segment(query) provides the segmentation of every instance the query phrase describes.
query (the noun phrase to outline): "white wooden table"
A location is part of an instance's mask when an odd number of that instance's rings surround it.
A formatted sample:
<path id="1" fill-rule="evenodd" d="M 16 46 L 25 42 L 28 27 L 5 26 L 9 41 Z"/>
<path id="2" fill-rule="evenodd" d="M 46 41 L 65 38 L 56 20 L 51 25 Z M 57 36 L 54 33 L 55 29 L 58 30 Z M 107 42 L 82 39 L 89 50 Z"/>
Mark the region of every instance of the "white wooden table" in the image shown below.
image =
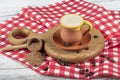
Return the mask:
<path id="1" fill-rule="evenodd" d="M 40 75 L 30 69 L 26 67 L 20 63 L 10 59 L 5 56 L 4 56 L 0 54 L 0 80 L 75 80 L 73 79 L 68 78 L 56 77 L 48 76 Z M 58 1 L 62 1 L 60 0 L 0 0 L 0 22 L 5 22 L 3 21 L 10 18 L 19 12 L 22 8 L 30 5 L 32 6 L 39 5 L 37 6 L 47 5 L 51 3 L 54 3 Z M 103 6 L 107 9 L 112 10 L 120 10 L 120 0 L 85 0 L 96 4 L 97 4 L 101 6 Z M 108 78 L 102 78 L 100 79 L 99 80 L 103 80 Z M 94 80 L 98 80 L 98 79 L 94 79 Z M 114 80 L 116 79 L 112 79 L 110 80 Z"/>

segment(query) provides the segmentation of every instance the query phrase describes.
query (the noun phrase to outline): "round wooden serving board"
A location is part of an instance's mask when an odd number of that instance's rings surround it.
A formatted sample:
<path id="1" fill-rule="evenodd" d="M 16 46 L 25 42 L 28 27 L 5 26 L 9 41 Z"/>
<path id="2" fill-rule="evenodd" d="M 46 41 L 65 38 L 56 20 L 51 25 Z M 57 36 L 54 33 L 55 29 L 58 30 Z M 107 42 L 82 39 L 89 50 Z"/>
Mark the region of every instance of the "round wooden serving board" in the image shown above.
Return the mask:
<path id="1" fill-rule="evenodd" d="M 54 44 L 53 39 L 53 35 L 56 31 L 60 29 L 60 26 L 58 25 L 56 26 L 47 32 L 41 35 L 41 37 L 44 41 L 45 43 L 45 47 L 44 45 L 45 50 L 49 56 L 54 57 L 52 58 L 67 62 L 76 63 L 87 61 L 94 58 L 99 55 L 102 50 L 103 50 L 104 46 L 104 38 L 102 34 L 101 35 L 100 31 L 95 28 L 92 28 L 90 32 L 91 37 L 90 44 L 89 42 L 88 47 L 80 50 L 71 51 L 69 50 L 65 50 L 58 47 Z"/>

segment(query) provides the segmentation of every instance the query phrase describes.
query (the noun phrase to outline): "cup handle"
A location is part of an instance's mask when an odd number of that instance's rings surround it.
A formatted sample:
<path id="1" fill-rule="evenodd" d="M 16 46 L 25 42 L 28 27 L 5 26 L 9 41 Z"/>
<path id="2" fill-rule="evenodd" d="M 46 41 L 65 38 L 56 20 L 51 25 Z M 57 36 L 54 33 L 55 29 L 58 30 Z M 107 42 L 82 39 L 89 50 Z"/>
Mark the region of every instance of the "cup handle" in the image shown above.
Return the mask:
<path id="1" fill-rule="evenodd" d="M 84 25 L 88 25 L 90 27 L 82 34 L 84 35 L 90 31 L 92 27 L 92 24 L 87 20 L 85 20 L 83 25 L 82 28 Z"/>

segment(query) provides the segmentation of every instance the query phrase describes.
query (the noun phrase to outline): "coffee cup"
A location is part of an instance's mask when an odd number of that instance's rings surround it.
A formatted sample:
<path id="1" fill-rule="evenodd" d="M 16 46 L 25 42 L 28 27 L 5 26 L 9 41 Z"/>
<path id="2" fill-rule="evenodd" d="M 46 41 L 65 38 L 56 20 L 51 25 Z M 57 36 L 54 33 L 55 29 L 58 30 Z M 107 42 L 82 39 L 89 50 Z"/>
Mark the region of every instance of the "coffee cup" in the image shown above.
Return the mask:
<path id="1" fill-rule="evenodd" d="M 73 44 L 71 43 L 75 43 L 81 40 L 83 37 L 84 36 L 89 32 L 92 27 L 92 24 L 87 20 L 85 20 L 80 16 L 76 14 L 67 14 L 63 16 L 60 18 L 60 24 L 61 28 L 60 35 L 61 39 L 66 43 Z M 89 28 L 87 30 L 81 29 L 84 27 L 86 26 Z"/>

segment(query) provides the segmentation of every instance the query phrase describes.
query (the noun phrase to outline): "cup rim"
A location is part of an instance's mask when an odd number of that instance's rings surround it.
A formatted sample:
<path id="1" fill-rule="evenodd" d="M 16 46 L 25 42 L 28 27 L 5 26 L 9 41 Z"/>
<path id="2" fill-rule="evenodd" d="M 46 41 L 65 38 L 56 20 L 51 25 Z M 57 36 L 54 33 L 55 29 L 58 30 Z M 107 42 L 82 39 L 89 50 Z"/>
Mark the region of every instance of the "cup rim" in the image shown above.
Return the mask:
<path id="1" fill-rule="evenodd" d="M 80 30 L 80 26 L 82 26 L 84 22 L 84 19 L 80 16 L 77 14 L 67 14 L 63 16 L 60 18 L 60 25 L 63 27 L 74 30 Z M 81 23 L 77 25 L 73 26 L 67 25 L 62 22 L 62 19 L 67 16 L 69 16 L 70 15 L 75 15 L 79 17 L 80 17 L 81 21 Z"/>

